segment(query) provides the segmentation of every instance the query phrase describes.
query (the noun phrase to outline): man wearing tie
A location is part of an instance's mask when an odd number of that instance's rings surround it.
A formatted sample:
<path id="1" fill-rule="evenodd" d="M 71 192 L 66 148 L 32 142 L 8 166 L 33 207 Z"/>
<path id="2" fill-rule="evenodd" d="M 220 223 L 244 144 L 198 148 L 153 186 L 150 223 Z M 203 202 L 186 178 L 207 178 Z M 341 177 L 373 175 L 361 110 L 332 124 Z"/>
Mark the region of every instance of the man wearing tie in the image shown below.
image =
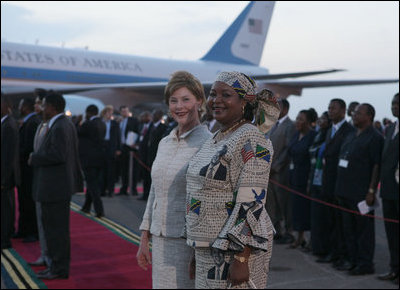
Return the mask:
<path id="1" fill-rule="evenodd" d="M 346 103 L 341 99 L 332 99 L 328 107 L 328 113 L 329 117 L 332 121 L 332 127 L 328 130 L 327 135 L 326 146 L 324 156 L 325 166 L 323 171 L 322 190 L 321 198 L 325 201 L 331 203 L 338 204 L 338 200 L 335 196 L 335 190 L 337 175 L 337 170 L 339 162 L 339 155 L 341 146 L 347 136 L 355 130 L 345 119 L 346 109 Z M 321 229 L 321 236 L 325 238 L 321 242 L 325 245 L 323 248 L 328 249 L 328 253 L 318 259 L 317 262 L 324 263 L 329 263 L 334 262 L 334 266 L 339 267 L 339 270 L 348 270 L 351 266 L 348 260 L 343 234 L 342 220 L 341 211 L 327 207 L 322 218 L 324 226 Z"/>
<path id="2" fill-rule="evenodd" d="M 121 148 L 121 154 L 119 160 L 119 165 L 121 180 L 122 185 L 119 192 L 120 195 L 127 195 L 128 186 L 129 182 L 129 176 L 130 154 L 131 148 L 126 143 L 127 136 L 129 131 L 139 134 L 139 123 L 137 119 L 130 116 L 131 114 L 129 108 L 126 106 L 120 106 L 120 113 L 123 118 L 120 124 Z M 133 187 L 132 191 L 132 195 L 137 195 L 136 188 L 136 183 L 135 174 L 133 174 L 132 187 Z M 135 161 L 133 166 L 135 167 Z M 133 169 L 136 170 L 136 168 Z"/>
<path id="3" fill-rule="evenodd" d="M 30 161 L 34 169 L 34 173 L 33 192 L 34 200 L 41 203 L 42 214 L 41 219 L 43 226 L 49 256 L 51 260 L 51 266 L 37 275 L 39 279 L 65 279 L 69 277 L 70 255 L 69 206 L 72 194 L 76 192 L 82 178 L 80 168 L 78 153 L 78 143 L 76 130 L 74 124 L 64 115 L 65 103 L 65 99 L 59 93 L 51 92 L 43 99 L 43 109 L 44 119 L 49 120 L 47 133 L 45 135 L 42 143 L 36 152 L 31 153 Z"/>
<path id="4" fill-rule="evenodd" d="M 267 136 L 272 142 L 274 150 L 274 158 L 272 162 L 271 169 L 270 179 L 275 181 L 282 185 L 289 186 L 289 167 L 290 161 L 288 153 L 289 145 L 295 132 L 295 125 L 288 115 L 290 104 L 285 98 L 279 101 L 280 110 L 281 108 L 279 119 L 278 121 L 267 134 Z M 292 229 L 292 218 L 291 193 L 284 189 L 270 182 L 268 186 L 268 202 L 266 203 L 266 207 L 276 231 L 275 239 L 277 243 L 282 244 L 292 243 L 295 239 L 291 233 Z M 285 225 L 281 226 L 282 220 Z"/>

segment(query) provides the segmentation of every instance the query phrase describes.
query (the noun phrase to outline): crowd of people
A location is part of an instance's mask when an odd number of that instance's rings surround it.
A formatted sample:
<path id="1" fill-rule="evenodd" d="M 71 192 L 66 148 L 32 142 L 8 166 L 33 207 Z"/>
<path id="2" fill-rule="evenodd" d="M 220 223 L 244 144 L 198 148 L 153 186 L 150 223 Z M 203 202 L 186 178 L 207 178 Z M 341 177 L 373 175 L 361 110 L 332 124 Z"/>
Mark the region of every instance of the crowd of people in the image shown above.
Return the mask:
<path id="1" fill-rule="evenodd" d="M 23 238 L 25 243 L 40 240 L 41 255 L 31 266 L 47 265 L 47 269 L 37 274 L 40 279 L 68 278 L 70 257 L 69 204 L 72 194 L 86 190 L 83 212 L 90 213 L 92 203 L 97 218 L 105 216 L 102 197 L 114 197 L 115 186 L 120 178 L 119 195 L 138 195 L 137 186 L 140 181 L 143 185 L 143 194 L 139 199 L 148 200 L 140 229 L 142 233 L 137 259 L 143 269 L 152 264 L 153 288 L 226 288 L 232 286 L 266 288 L 273 243 L 287 244 L 290 249 L 298 248 L 316 255 L 316 263 L 331 263 L 335 269 L 357 275 L 374 274 L 375 223 L 373 218 L 343 211 L 342 207 L 359 213 L 359 203 L 365 201 L 369 214 L 373 216 L 378 191 L 382 202 L 384 218 L 399 220 L 398 189 L 399 152 L 398 141 L 398 93 L 393 97 L 391 105 L 395 123 L 386 118 L 383 126 L 374 121 L 375 111 L 371 104 L 353 102 L 348 105 L 340 98 L 330 100 L 326 111 L 319 116 L 314 109 L 300 110 L 294 122 L 289 117 L 290 103 L 285 99 L 276 100 L 271 92 L 265 89 L 257 93 L 255 82 L 248 76 L 235 72 L 220 72 L 206 100 L 203 87 L 196 77 L 187 72 L 180 71 L 173 74 L 165 90 L 165 101 L 169 109 L 170 119 L 165 123 L 164 111 L 142 112 L 136 119 L 127 106 L 120 106 L 118 114 L 110 104 L 101 111 L 94 105 L 87 106 L 85 117 L 68 118 L 64 115 L 65 99 L 54 91 L 35 90 L 36 100 L 24 98 L 19 105 L 20 119 L 18 123 L 12 116 L 10 103 L 6 96 L 1 97 L 2 204 L 1 249 L 12 248 L 11 238 Z M 385 220 L 385 226 L 390 254 L 389 272 L 377 277 L 382 280 L 394 280 L 398 285 L 398 224 Z M 14 228 L 15 206 L 14 187 L 18 188 L 18 232 Z M 149 245 L 151 239 L 153 247 L 151 255 Z"/>

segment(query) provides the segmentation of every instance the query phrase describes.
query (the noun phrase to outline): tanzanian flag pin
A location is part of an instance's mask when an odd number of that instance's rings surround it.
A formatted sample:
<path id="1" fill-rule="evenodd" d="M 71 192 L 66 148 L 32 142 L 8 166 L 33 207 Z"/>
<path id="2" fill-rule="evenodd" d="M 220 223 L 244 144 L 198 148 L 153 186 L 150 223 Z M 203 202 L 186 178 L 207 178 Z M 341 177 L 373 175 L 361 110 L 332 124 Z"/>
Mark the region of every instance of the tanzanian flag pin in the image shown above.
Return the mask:
<path id="1" fill-rule="evenodd" d="M 271 156 L 270 151 L 267 149 L 257 144 L 256 151 L 256 156 L 257 158 L 267 160 L 265 161 L 270 162 Z"/>

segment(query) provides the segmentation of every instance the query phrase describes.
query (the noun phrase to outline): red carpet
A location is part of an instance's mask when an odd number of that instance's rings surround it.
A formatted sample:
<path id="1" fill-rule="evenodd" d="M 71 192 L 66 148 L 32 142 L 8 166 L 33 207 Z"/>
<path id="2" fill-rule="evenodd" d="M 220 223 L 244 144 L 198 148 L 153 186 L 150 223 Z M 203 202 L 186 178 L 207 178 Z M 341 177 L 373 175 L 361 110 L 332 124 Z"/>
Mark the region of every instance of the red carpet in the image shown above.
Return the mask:
<path id="1" fill-rule="evenodd" d="M 137 264 L 136 259 L 137 245 L 122 238 L 104 226 L 89 218 L 75 212 L 71 211 L 71 257 L 70 274 L 69 279 L 63 280 L 43 281 L 49 289 L 152 289 L 151 276 L 151 268 L 147 271 L 142 270 Z M 40 247 L 38 242 L 25 244 L 18 240 L 13 240 L 13 245 L 15 249 L 22 257 L 26 261 L 34 261 L 40 254 Z M 43 270 L 45 267 L 36 267 L 32 269 L 36 272 Z"/>

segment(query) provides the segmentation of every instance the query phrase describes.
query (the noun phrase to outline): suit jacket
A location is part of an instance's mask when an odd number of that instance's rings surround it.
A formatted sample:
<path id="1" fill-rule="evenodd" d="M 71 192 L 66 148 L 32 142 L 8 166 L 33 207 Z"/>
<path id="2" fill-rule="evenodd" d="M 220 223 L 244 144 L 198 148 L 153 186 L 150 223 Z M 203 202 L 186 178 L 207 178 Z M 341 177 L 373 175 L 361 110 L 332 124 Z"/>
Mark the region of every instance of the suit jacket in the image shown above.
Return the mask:
<path id="1" fill-rule="evenodd" d="M 118 124 L 115 120 L 111 120 L 110 129 L 110 133 L 109 146 L 107 149 L 106 154 L 110 157 L 115 157 L 115 152 L 121 148 L 121 144 L 120 129 Z"/>
<path id="2" fill-rule="evenodd" d="M 156 127 L 153 125 L 151 130 L 150 131 L 148 146 L 148 154 L 146 163 L 151 166 L 153 163 L 157 153 L 158 147 L 160 142 L 163 137 L 165 131 L 166 131 L 167 127 L 165 124 L 161 123 Z"/>
<path id="3" fill-rule="evenodd" d="M 133 117 L 128 117 L 128 119 L 127 124 L 123 133 L 121 130 L 120 134 L 125 136 L 125 140 L 126 139 L 129 131 L 132 131 L 139 135 L 140 135 L 140 130 L 141 126 L 139 120 Z M 122 148 L 120 149 L 124 149 L 123 147 L 128 147 L 123 145 L 125 145 L 126 144 L 121 144 Z M 124 148 L 126 149 L 128 148 Z"/>
<path id="4" fill-rule="evenodd" d="M 79 190 L 82 183 L 82 177 L 78 154 L 78 140 L 75 125 L 65 116 L 60 116 L 54 123 L 47 133 L 41 145 L 37 151 L 33 153 L 31 159 L 34 170 L 33 193 L 33 197 L 36 202 L 49 203 L 70 201 L 72 194 Z"/>
<path id="5" fill-rule="evenodd" d="M 399 136 L 398 132 L 393 140 L 392 138 L 395 128 L 395 124 L 393 124 L 388 127 L 386 131 L 381 163 L 381 189 L 380 194 L 382 198 L 390 200 L 399 200 L 399 187 L 397 181 L 396 183 L 395 174 L 399 160 Z"/>
<path id="6" fill-rule="evenodd" d="M 102 167 L 104 164 L 105 155 L 104 148 L 104 139 L 106 131 L 106 126 L 100 118 L 97 117 L 91 120 L 87 120 L 78 128 L 79 146 L 79 154 L 81 162 L 83 168 L 98 167 Z"/>
<path id="7" fill-rule="evenodd" d="M 19 185 L 20 180 L 19 169 L 19 157 L 18 150 L 19 146 L 18 144 L 19 140 L 18 131 L 18 127 L 16 122 L 12 116 L 8 116 L 1 125 L 1 186 L 7 189 L 13 188 L 14 186 Z"/>
<path id="8" fill-rule="evenodd" d="M 144 134 L 142 139 L 143 140 L 139 141 L 139 151 L 138 151 L 140 159 L 148 165 L 148 154 L 149 150 L 148 149 L 148 145 L 150 137 L 150 133 L 152 129 L 153 125 L 153 123 L 151 122 L 148 127 L 146 134 Z M 141 132 L 144 126 L 144 124 L 142 124 L 140 129 L 140 133 Z"/>
<path id="9" fill-rule="evenodd" d="M 34 151 L 33 148 L 34 139 L 37 128 L 41 121 L 40 121 L 39 117 L 35 114 L 30 117 L 26 122 L 24 122 L 20 128 L 19 133 L 19 144 L 20 162 L 22 166 L 28 166 L 27 163 L 30 153 Z"/>
<path id="10" fill-rule="evenodd" d="M 324 153 L 325 165 L 323 172 L 323 192 L 325 196 L 332 197 L 334 196 L 335 188 L 336 184 L 337 174 L 339 159 L 340 149 L 342 144 L 346 138 L 350 133 L 355 131 L 354 127 L 350 125 L 346 120 L 335 134 L 331 140 L 332 127 L 328 130 L 327 135 L 325 151 Z"/>
<path id="11" fill-rule="evenodd" d="M 279 173 L 280 180 L 286 180 L 287 178 L 290 161 L 288 153 L 289 145 L 296 131 L 295 126 L 293 122 L 289 117 L 283 121 L 269 137 L 272 143 L 274 151 L 274 156 L 271 167 L 271 174 Z"/>

